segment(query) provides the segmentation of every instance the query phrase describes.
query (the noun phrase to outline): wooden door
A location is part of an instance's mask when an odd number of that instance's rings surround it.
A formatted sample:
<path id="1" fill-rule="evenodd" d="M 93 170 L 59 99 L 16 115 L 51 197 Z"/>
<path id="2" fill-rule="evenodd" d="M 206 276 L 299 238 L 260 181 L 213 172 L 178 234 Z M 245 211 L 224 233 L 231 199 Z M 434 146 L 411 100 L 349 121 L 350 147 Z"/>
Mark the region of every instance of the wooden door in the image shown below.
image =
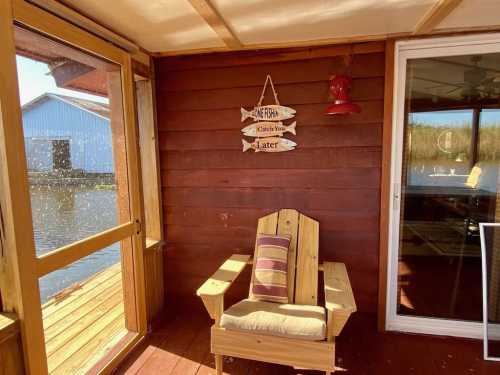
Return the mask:
<path id="1" fill-rule="evenodd" d="M 131 61 L 127 53 L 23 1 L 8 2 L 2 5 L 2 43 L 0 47 L 7 85 L 0 85 L 1 123 L 0 151 L 2 158 L 1 200 L 5 221 L 8 225 L 6 248 L 10 261 L 8 277 L 0 280 L 3 308 L 20 314 L 26 366 L 30 374 L 71 373 L 90 370 L 99 371 L 117 360 L 145 334 L 146 328 L 144 295 L 143 260 L 144 238 L 141 226 L 143 215 L 140 184 L 140 165 L 138 156 Z M 27 172 L 27 157 L 23 151 L 25 134 L 40 132 L 42 128 L 56 138 L 74 130 L 62 121 L 72 110 L 85 119 L 81 135 L 93 142 L 94 149 L 79 156 L 72 166 L 69 142 L 57 141 L 53 144 L 56 156 L 53 162 L 56 169 L 80 168 L 91 172 L 74 178 L 36 176 Z M 24 72 L 48 73 L 52 79 L 52 89 L 29 97 Z M 36 121 L 52 115 L 57 115 L 45 124 Z M 69 96 L 58 92 L 62 87 L 75 93 Z M 102 255 L 112 253 L 114 262 Z M 94 97 L 83 96 L 82 92 L 92 92 Z M 5 283 L 12 280 L 14 287 Z"/>

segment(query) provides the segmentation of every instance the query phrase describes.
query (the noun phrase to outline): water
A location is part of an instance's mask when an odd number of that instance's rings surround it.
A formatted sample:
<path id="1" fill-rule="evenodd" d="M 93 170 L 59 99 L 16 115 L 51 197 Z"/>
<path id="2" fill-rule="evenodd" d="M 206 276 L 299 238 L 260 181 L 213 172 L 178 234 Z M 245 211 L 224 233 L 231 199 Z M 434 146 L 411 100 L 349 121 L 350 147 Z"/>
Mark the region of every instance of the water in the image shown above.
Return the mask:
<path id="1" fill-rule="evenodd" d="M 118 225 L 116 195 L 116 190 L 108 186 L 101 188 L 90 186 L 47 186 L 33 185 L 31 189 L 31 199 L 36 250 L 38 256 Z M 40 278 L 39 284 L 42 303 L 46 302 L 50 297 L 63 289 L 87 278 L 119 261 L 120 257 L 120 244 L 116 243 L 79 260 L 65 267 Z"/>

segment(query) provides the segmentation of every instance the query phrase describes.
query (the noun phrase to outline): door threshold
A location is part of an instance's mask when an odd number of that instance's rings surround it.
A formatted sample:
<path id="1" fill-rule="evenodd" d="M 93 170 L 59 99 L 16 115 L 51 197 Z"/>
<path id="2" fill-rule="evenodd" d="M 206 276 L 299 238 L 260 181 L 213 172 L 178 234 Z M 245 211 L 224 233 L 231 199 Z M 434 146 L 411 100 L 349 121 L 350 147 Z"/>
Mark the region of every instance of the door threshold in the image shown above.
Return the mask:
<path id="1" fill-rule="evenodd" d="M 395 331 L 405 333 L 410 333 L 431 335 L 478 339 L 483 339 L 483 324 L 480 322 L 440 319 L 403 316 L 397 316 L 397 318 L 388 321 L 386 327 L 387 331 Z"/>

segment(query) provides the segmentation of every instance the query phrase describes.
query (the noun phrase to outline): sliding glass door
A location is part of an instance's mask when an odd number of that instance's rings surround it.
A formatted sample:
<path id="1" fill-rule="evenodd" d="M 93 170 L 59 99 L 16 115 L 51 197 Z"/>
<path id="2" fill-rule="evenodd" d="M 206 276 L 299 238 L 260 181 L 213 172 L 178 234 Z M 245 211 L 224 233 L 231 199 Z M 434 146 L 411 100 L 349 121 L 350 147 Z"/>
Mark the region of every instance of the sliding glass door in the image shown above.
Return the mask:
<path id="1" fill-rule="evenodd" d="M 390 288 L 388 304 L 388 329 L 452 335 L 481 337 L 480 322 L 482 318 L 481 257 L 479 234 L 479 222 L 500 222 L 500 45 L 485 40 L 449 39 L 429 42 L 416 42 L 399 45 L 397 66 L 398 72 L 392 179 L 391 241 Z"/>

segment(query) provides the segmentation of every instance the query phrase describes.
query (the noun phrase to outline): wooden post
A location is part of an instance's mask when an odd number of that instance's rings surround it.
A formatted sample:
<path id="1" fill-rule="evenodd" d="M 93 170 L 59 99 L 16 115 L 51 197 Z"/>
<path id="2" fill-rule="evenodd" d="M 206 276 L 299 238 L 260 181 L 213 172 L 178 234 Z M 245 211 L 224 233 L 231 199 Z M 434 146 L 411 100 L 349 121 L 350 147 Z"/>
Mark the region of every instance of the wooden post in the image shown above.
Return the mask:
<path id="1" fill-rule="evenodd" d="M 117 206 L 119 223 L 123 223 L 131 221 L 129 192 L 128 185 L 127 161 L 125 128 L 123 112 L 121 74 L 119 69 L 107 73 L 108 92 L 110 112 L 110 124 L 112 136 L 115 180 L 117 191 Z M 135 309 L 135 300 L 133 274 L 133 261 L 132 254 L 133 248 L 130 238 L 126 238 L 120 242 L 122 272 L 123 294 L 125 310 L 125 321 L 127 329 L 133 331 L 137 331 L 137 323 Z"/>
<path id="2" fill-rule="evenodd" d="M 24 151 L 24 140 L 18 88 L 13 29 L 13 13 L 11 1 L 2 0 L 0 5 L 0 91 L 0 204 L 2 212 L 3 230 L 2 252 L 0 258 L 0 290 L 4 311 L 17 313 L 20 323 L 26 371 L 31 374 L 47 374 L 47 369 L 38 281 L 36 270 L 36 257 L 33 237 L 29 234 L 33 233 L 29 190 Z"/>
<path id="3" fill-rule="evenodd" d="M 145 209 L 145 219 L 146 237 L 158 240 L 163 240 L 162 219 L 161 188 L 160 177 L 159 155 L 157 139 L 157 132 L 155 107 L 154 102 L 154 88 L 151 80 L 136 81 L 137 114 L 138 114 L 140 146 L 143 178 L 143 190 Z"/>
<path id="4" fill-rule="evenodd" d="M 141 163 L 139 151 L 139 136 L 136 118 L 134 84 L 134 80 L 132 68 L 132 61 L 130 56 L 126 56 L 123 63 L 121 71 L 123 102 L 123 114 L 125 121 L 125 134 L 126 138 L 128 163 L 127 167 L 130 196 L 130 213 L 132 218 L 138 225 L 137 233 L 132 237 L 133 245 L 131 269 L 133 272 L 135 295 L 135 309 L 137 324 L 137 332 L 145 334 L 147 330 L 144 265 L 145 232 L 142 228 L 144 221 L 144 207 L 142 197 L 142 184 Z"/>

